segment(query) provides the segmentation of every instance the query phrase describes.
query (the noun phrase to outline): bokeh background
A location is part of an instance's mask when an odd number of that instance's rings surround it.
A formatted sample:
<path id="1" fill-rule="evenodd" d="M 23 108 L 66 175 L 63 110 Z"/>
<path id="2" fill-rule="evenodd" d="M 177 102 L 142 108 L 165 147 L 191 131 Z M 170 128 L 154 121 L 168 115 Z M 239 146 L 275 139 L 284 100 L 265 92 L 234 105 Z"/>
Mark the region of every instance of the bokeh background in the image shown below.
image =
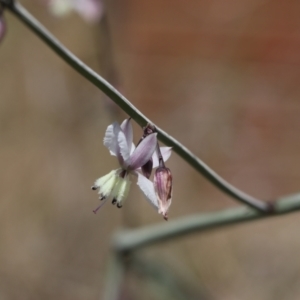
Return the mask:
<path id="1" fill-rule="evenodd" d="M 110 81 L 144 113 L 157 124 L 184 144 L 228 181 L 251 195 L 268 200 L 300 190 L 300 67 L 300 3 L 295 0 L 188 0 L 117 0 L 107 1 L 105 15 L 98 23 L 88 24 L 75 13 L 61 19 L 51 15 L 41 0 L 22 0 L 23 4 L 77 56 Z M 120 210 L 107 203 L 96 216 L 91 212 L 98 204 L 97 195 L 89 189 L 95 179 L 118 166 L 101 142 L 107 126 L 115 120 L 122 121 L 125 116 L 100 91 L 70 68 L 18 20 L 6 12 L 7 34 L 0 48 L 0 299 L 102 299 L 112 234 L 122 227 L 139 227 L 154 223 L 165 222 L 144 200 L 134 184 L 125 206 Z M 300 298 L 300 259 L 299 213 L 192 235 L 145 249 L 139 253 L 140 261 L 127 275 L 120 299 L 296 300 Z M 219 191 L 174 153 L 168 163 L 174 175 L 174 195 L 170 215 L 172 220 L 183 216 L 241 205 Z M 142 130 L 135 125 L 135 138 L 139 138 Z"/>

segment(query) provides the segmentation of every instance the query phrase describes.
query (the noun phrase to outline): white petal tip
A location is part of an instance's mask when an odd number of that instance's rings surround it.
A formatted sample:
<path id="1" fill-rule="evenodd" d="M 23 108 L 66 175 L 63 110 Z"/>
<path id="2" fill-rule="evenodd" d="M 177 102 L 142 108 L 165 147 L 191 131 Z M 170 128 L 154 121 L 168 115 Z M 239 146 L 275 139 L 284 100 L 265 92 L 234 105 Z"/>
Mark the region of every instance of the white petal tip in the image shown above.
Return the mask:
<path id="1" fill-rule="evenodd" d="M 158 213 L 162 215 L 165 220 L 168 221 L 168 211 L 161 208 L 158 210 Z"/>

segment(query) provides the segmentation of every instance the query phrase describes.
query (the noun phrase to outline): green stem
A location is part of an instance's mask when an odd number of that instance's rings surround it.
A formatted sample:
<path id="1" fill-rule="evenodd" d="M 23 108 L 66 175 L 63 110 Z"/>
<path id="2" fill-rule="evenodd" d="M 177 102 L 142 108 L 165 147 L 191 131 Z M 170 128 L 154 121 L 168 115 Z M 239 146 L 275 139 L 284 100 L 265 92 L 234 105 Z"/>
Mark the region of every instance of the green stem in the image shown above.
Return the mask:
<path id="1" fill-rule="evenodd" d="M 106 278 L 106 282 L 105 284 L 103 297 L 100 299 L 105 300 L 117 300 L 121 298 L 122 285 L 123 285 L 125 271 L 125 265 L 123 259 L 123 258 L 119 253 L 113 252 L 111 255 L 108 265 L 108 270 Z"/>
<path id="2" fill-rule="evenodd" d="M 284 214 L 300 210 L 300 194 L 294 194 L 296 195 L 287 196 L 282 198 L 277 201 L 272 214 L 263 214 L 255 210 L 245 207 L 233 208 L 215 212 L 195 215 L 174 220 L 167 223 L 154 225 L 132 230 L 123 230 L 116 234 L 113 240 L 113 246 L 116 252 L 121 252 L 135 250 L 148 245 L 152 245 L 156 243 L 183 236 L 184 235 L 227 225 L 251 221 Z"/>
<path id="3" fill-rule="evenodd" d="M 148 123 L 153 123 L 134 106 L 120 93 L 104 79 L 81 61 L 65 47 L 40 23 L 20 4 L 16 2 L 14 3 L 10 3 L 7 7 L 12 13 L 26 25 L 37 35 L 57 54 L 74 69 L 84 77 L 96 86 L 112 100 L 125 112 L 135 120 L 139 125 L 144 126 Z M 158 137 L 162 142 L 169 146 L 173 147 L 173 151 L 175 152 L 213 184 L 227 194 L 243 203 L 260 211 L 265 212 L 270 212 L 270 208 L 268 204 L 245 193 L 228 183 L 211 169 L 194 154 L 174 138 L 156 126 Z"/>

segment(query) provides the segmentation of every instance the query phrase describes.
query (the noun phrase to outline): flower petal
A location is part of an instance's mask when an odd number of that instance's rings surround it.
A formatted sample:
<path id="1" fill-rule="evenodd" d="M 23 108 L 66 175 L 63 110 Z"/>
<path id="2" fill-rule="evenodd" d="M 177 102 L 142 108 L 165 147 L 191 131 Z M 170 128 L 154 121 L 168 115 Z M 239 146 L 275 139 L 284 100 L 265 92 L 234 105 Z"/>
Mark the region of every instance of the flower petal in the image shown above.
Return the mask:
<path id="1" fill-rule="evenodd" d="M 100 195 L 100 199 L 102 200 L 108 197 L 111 193 L 118 182 L 120 178 L 118 174 L 119 169 L 115 170 L 114 170 L 107 174 L 97 179 L 92 187 L 93 190 L 95 190 L 99 188 L 99 190 L 98 194 Z"/>
<path id="2" fill-rule="evenodd" d="M 113 199 L 117 201 L 117 207 L 120 208 L 123 206 L 124 201 L 128 196 L 130 189 L 131 181 L 127 178 L 119 178 L 119 180 L 117 184 L 115 186 L 112 192 L 112 195 Z"/>
<path id="3" fill-rule="evenodd" d="M 120 126 L 125 135 L 127 143 L 129 150 L 130 153 L 133 141 L 133 131 L 131 123 L 131 118 L 127 118 L 129 119 L 125 119 L 122 123 L 121 126 Z"/>
<path id="4" fill-rule="evenodd" d="M 118 143 L 119 151 L 122 157 L 120 158 L 119 159 L 120 164 L 123 165 L 124 162 L 127 167 L 129 161 L 130 155 L 130 151 L 127 142 L 126 137 L 123 131 L 120 131 L 118 134 Z"/>
<path id="5" fill-rule="evenodd" d="M 156 132 L 155 134 L 151 134 L 144 139 L 142 141 L 137 147 L 130 157 L 130 164 L 129 166 L 131 170 L 134 170 L 142 166 L 148 162 L 152 156 L 157 144 Z"/>
<path id="6" fill-rule="evenodd" d="M 110 150 L 110 154 L 116 156 L 118 153 L 118 135 L 121 130 L 120 125 L 116 122 L 114 122 L 114 123 L 108 126 L 105 133 L 104 139 L 103 141 L 105 146 Z"/>
<path id="7" fill-rule="evenodd" d="M 95 181 L 93 186 L 92 187 L 93 190 L 95 190 L 99 188 L 107 182 L 111 180 L 112 177 L 116 175 L 117 170 L 112 170 L 111 172 L 99 178 Z"/>
<path id="8" fill-rule="evenodd" d="M 130 154 L 131 155 L 134 151 L 136 148 L 134 143 L 132 143 Z"/>
<path id="9" fill-rule="evenodd" d="M 147 201 L 153 206 L 156 208 L 158 208 L 158 201 L 155 192 L 153 183 L 148 179 L 144 176 L 138 172 L 135 173 L 138 175 L 138 179 L 137 184 L 145 196 Z"/>
<path id="10" fill-rule="evenodd" d="M 169 158 L 171 155 L 172 147 L 160 147 L 160 150 L 163 157 L 164 162 L 166 162 Z M 155 151 L 152 158 L 153 158 L 153 168 L 155 168 L 159 166 L 159 162 L 158 157 L 156 151 Z"/>

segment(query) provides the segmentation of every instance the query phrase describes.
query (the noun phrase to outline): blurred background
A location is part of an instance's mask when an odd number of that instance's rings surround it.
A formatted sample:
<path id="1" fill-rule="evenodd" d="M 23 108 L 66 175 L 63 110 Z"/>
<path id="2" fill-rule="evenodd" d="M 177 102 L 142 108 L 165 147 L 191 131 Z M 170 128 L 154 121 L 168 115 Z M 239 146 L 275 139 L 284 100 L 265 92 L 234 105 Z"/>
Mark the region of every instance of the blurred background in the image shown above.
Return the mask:
<path id="1" fill-rule="evenodd" d="M 300 190 L 300 117 L 300 2 L 293 0 L 282 1 L 250 0 L 151 0 L 107 0 L 104 12 L 97 22 L 88 22 L 75 12 L 61 18 L 54 16 L 42 0 L 22 0 L 22 4 L 83 61 L 106 78 L 155 123 L 180 141 L 229 182 L 253 196 L 268 200 Z M 102 141 L 106 127 L 114 121 L 122 121 L 126 116 L 96 88 L 70 68 L 30 31 L 6 11 L 7 33 L 0 47 L 0 299 L 86 299 L 101 299 L 105 282 L 111 237 L 120 227 L 138 228 L 149 224 L 166 222 L 144 200 L 138 188 L 134 184 L 124 207 L 120 210 L 107 203 L 96 216 L 91 211 L 98 205 L 97 194 L 89 189 L 95 179 L 117 167 L 117 161 L 110 156 Z M 278 300 L 298 300 L 300 296 L 300 260 L 299 214 L 289 215 L 187 236 L 142 250 L 126 277 L 121 299 Z M 168 163 L 174 178 L 173 202 L 169 215 L 171 220 L 191 214 L 217 210 L 241 205 L 220 192 L 174 153 Z M 141 128 L 134 126 L 136 140 L 141 134 Z"/>

